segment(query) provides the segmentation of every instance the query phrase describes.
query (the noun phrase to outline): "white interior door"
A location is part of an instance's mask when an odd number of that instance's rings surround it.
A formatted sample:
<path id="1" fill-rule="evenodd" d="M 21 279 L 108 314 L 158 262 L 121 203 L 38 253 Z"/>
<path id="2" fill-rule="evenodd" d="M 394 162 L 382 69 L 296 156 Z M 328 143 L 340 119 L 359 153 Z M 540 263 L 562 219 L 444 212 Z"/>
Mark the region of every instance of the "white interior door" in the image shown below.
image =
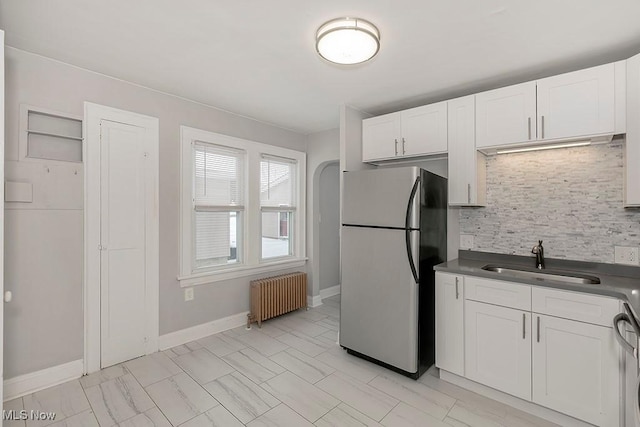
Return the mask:
<path id="1" fill-rule="evenodd" d="M 145 354 L 145 314 L 147 310 L 145 296 L 145 205 L 144 201 L 145 181 L 144 165 L 145 161 L 144 137 L 145 128 L 102 119 L 101 126 L 101 328 L 102 367 L 110 366 Z"/>
<path id="2" fill-rule="evenodd" d="M 158 189 L 158 119 L 85 102 L 86 167 L 85 238 L 86 263 L 85 274 L 85 371 L 89 373 L 120 362 L 157 351 L 158 329 L 159 236 Z"/>

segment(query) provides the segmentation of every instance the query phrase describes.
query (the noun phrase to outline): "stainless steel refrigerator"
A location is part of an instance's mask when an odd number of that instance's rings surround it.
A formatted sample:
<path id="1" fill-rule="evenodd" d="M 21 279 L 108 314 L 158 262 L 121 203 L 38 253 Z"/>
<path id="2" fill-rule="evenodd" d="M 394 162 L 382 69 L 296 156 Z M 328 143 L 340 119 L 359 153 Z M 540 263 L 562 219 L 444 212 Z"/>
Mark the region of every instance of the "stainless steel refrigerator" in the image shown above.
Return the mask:
<path id="1" fill-rule="evenodd" d="M 377 363 L 413 378 L 417 378 L 435 362 L 435 275 L 433 266 L 447 260 L 447 179 L 416 167 L 402 167 L 348 172 L 344 172 L 343 193 L 341 276 L 340 345 L 350 353 Z"/>

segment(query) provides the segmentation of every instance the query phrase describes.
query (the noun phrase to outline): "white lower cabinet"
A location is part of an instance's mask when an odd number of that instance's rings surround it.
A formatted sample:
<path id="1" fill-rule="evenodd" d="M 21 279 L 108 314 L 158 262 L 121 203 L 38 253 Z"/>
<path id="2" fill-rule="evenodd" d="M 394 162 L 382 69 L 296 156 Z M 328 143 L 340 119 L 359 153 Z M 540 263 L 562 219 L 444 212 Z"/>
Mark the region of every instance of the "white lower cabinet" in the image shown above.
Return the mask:
<path id="1" fill-rule="evenodd" d="M 499 390 L 527 400 L 531 400 L 531 314 L 523 311 L 467 300 L 465 304 L 465 372 L 467 378 Z"/>
<path id="2" fill-rule="evenodd" d="M 553 317 L 534 313 L 533 372 L 533 402 L 599 426 L 619 426 L 620 385 L 618 344 L 615 340 L 613 329 L 606 327 Z"/>
<path id="3" fill-rule="evenodd" d="M 438 272 L 436 272 L 436 366 L 439 368 L 464 377 L 464 295 L 463 276 Z"/>
<path id="4" fill-rule="evenodd" d="M 628 360 L 629 379 L 622 383 L 623 372 L 621 350 L 610 322 L 620 307 L 617 299 L 575 292 L 511 283 L 504 281 L 438 272 L 436 276 L 436 366 L 443 370 L 597 426 L 616 427 L 627 425 L 630 415 L 626 414 L 627 421 L 621 419 L 621 402 L 635 385 L 637 362 Z"/>

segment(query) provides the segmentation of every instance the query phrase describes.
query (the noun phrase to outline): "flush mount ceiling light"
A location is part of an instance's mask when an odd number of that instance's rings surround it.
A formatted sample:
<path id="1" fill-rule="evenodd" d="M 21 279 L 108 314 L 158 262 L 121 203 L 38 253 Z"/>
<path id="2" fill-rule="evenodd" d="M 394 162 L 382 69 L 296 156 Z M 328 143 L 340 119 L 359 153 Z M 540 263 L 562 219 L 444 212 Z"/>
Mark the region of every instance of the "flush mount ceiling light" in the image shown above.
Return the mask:
<path id="1" fill-rule="evenodd" d="M 316 34 L 316 48 L 319 54 L 325 59 L 331 62 L 339 64 L 351 65 L 361 63 L 370 59 L 376 55 L 380 46 L 380 34 L 378 29 L 371 23 L 363 19 L 346 17 L 344 18 L 338 18 L 327 22 L 320 27 Z"/>

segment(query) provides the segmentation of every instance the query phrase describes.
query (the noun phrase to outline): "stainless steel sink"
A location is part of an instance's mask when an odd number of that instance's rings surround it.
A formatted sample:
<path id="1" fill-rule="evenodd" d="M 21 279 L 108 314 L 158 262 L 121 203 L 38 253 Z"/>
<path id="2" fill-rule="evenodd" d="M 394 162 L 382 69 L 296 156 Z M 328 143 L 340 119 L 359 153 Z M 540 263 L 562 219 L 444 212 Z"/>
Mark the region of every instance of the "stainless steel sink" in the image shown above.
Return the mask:
<path id="1" fill-rule="evenodd" d="M 600 284 L 600 279 L 597 277 L 572 272 L 556 270 L 544 270 L 530 269 L 513 266 L 507 266 L 487 265 L 481 268 L 487 271 L 494 272 L 510 276 L 528 279 L 539 280 L 549 280 L 580 284 Z"/>

